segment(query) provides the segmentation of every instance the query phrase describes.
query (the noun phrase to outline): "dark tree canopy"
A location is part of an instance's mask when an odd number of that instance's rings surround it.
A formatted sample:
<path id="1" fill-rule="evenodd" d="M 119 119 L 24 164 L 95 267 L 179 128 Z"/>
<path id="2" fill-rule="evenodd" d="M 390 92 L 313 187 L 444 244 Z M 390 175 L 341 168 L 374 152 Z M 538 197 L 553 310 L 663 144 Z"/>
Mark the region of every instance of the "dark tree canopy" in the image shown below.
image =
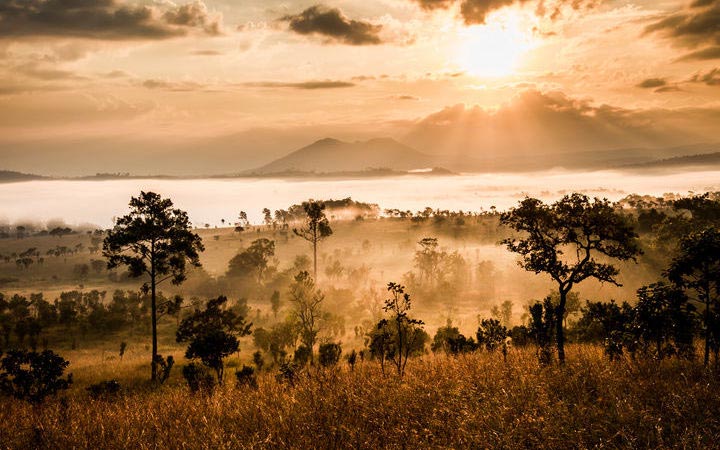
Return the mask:
<path id="1" fill-rule="evenodd" d="M 103 244 L 103 255 L 108 259 L 108 269 L 113 269 L 121 265 L 127 266 L 131 276 L 139 277 L 144 275 L 164 277 L 159 282 L 169 279 L 175 284 L 181 284 L 186 278 L 187 265 L 200 266 L 199 255 L 204 249 L 201 238 L 191 231 L 191 225 L 186 212 L 173 208 L 173 202 L 169 199 L 164 199 L 158 194 L 151 192 L 141 192 L 139 197 L 132 197 L 130 203 L 131 212 L 116 220 L 115 226 L 110 230 Z"/>
<path id="2" fill-rule="evenodd" d="M 549 274 L 558 286 L 560 301 L 558 305 L 558 317 L 563 317 L 568 293 L 579 283 L 589 278 L 618 285 L 617 277 L 619 270 L 612 264 L 605 262 L 606 259 L 631 260 L 641 253 L 636 234 L 629 220 L 617 212 L 608 200 L 596 198 L 592 200 L 585 195 L 576 193 L 565 197 L 548 206 L 538 199 L 528 198 L 520 202 L 519 206 L 501 215 L 501 223 L 520 233 L 520 237 L 511 237 L 503 241 L 509 250 L 520 255 L 519 265 L 529 272 Z M 559 360 L 564 363 L 563 324 L 560 320 L 557 325 L 557 343 Z"/>
<path id="3" fill-rule="evenodd" d="M 712 347 L 716 354 L 720 348 L 720 330 L 718 326 L 720 315 L 720 233 L 716 227 L 709 226 L 703 230 L 690 233 L 680 240 L 678 253 L 671 263 L 666 273 L 668 279 L 683 289 L 695 291 L 696 296 L 695 300 L 704 306 L 703 315 L 705 342 L 704 361 L 707 366 L 709 359 L 709 352 Z"/>
<path id="4" fill-rule="evenodd" d="M 157 380 L 157 317 L 156 286 L 167 280 L 179 286 L 186 278 L 188 265 L 200 267 L 199 255 L 204 249 L 201 238 L 193 232 L 186 212 L 173 208 L 172 201 L 152 192 L 141 192 L 139 197 L 132 197 L 130 203 L 130 213 L 116 220 L 114 227 L 108 232 L 103 244 L 103 255 L 108 259 L 108 270 L 122 265 L 127 266 L 130 276 L 135 277 L 147 276 L 148 281 L 143 285 L 143 290 L 151 292 L 152 350 L 152 380 Z"/>
<path id="5" fill-rule="evenodd" d="M 224 370 L 224 358 L 238 351 L 239 345 L 237 337 L 249 335 L 252 324 L 245 322 L 245 318 L 236 314 L 233 310 L 226 307 L 228 299 L 224 296 L 219 297 L 208 301 L 204 310 L 197 310 L 191 315 L 182 320 L 176 333 L 177 342 L 189 342 L 185 357 L 189 359 L 200 359 L 204 365 L 215 370 L 219 383 L 222 383 Z"/>
<path id="6" fill-rule="evenodd" d="M 230 260 L 228 268 L 228 275 L 236 277 L 250 277 L 259 284 L 264 280 L 270 260 L 275 254 L 275 241 L 263 238 L 253 241 L 249 247 L 236 255 Z"/>
<path id="7" fill-rule="evenodd" d="M 46 397 L 54 395 L 60 391 L 68 389 L 72 381 L 72 374 L 63 377 L 65 370 L 69 364 L 65 359 L 49 350 L 39 353 L 19 350 L 14 350 L 8 352 L 0 361 L 0 391 L 15 398 L 28 401 L 35 404 L 42 403 Z"/>

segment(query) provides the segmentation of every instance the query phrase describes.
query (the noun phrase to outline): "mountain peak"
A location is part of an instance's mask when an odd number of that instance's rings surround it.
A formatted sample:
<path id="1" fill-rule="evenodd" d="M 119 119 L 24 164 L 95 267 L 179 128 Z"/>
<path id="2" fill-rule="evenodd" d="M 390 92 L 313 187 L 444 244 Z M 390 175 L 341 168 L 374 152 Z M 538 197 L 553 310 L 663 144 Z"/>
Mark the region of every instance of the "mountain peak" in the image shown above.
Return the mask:
<path id="1" fill-rule="evenodd" d="M 325 146 L 341 144 L 344 142 L 334 138 L 326 137 L 327 138 L 320 139 L 309 145 L 312 146 Z"/>

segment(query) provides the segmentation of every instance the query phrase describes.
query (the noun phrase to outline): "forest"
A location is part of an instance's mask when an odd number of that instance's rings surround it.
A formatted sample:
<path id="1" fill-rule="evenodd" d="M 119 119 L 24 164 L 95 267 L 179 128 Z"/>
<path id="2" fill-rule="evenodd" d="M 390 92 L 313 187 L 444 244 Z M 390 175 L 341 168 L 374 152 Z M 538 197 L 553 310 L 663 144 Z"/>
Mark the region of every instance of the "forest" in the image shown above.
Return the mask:
<path id="1" fill-rule="evenodd" d="M 76 227 L 61 222 L 0 224 L 0 418 L 0 443 L 7 448 L 415 448 L 420 447 L 567 448 L 570 441 L 578 448 L 713 447 L 720 433 L 718 384 L 720 341 L 720 194 L 645 196 L 632 194 L 617 202 L 571 192 L 551 204 L 528 196 L 506 211 L 397 210 L 352 200 L 310 200 L 275 211 L 262 209 L 263 223 L 251 223 L 243 210 L 218 227 L 191 223 L 187 213 L 155 192 L 140 192 L 112 228 Z"/>

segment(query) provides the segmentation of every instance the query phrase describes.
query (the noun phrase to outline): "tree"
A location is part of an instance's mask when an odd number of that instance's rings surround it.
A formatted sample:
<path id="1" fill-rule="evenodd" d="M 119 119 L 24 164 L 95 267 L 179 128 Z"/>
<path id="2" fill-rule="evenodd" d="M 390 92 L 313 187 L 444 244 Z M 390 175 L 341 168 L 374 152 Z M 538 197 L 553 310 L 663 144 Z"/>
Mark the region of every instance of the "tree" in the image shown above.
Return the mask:
<path id="1" fill-rule="evenodd" d="M 521 233 L 521 237 L 511 237 L 502 241 L 509 250 L 520 255 L 519 265 L 529 272 L 548 274 L 557 285 L 559 300 L 556 310 L 556 317 L 564 317 L 568 295 L 577 284 L 589 278 L 593 278 L 601 282 L 607 282 L 620 286 L 616 278 L 620 271 L 611 264 L 596 259 L 597 255 L 622 261 L 633 260 L 641 253 L 636 234 L 627 218 L 618 213 L 608 201 L 596 198 L 591 201 L 586 195 L 576 193 L 565 197 L 549 206 L 534 198 L 527 198 L 520 202 L 519 206 L 501 215 L 501 223 Z M 565 362 L 563 321 L 559 319 L 556 323 L 556 340 L 560 364 Z"/>
<path id="2" fill-rule="evenodd" d="M 325 207 L 325 203 L 318 201 L 311 200 L 303 202 L 302 206 L 306 216 L 305 224 L 301 229 L 294 228 L 293 233 L 311 243 L 313 247 L 313 278 L 317 280 L 317 247 L 319 242 L 329 236 L 333 233 L 328 220 L 324 213 Z"/>
<path id="3" fill-rule="evenodd" d="M 422 328 L 424 324 L 422 320 L 411 318 L 408 313 L 411 308 L 411 296 L 405 292 L 404 286 L 390 281 L 387 288 L 391 294 L 390 298 L 385 300 L 385 305 L 383 309 L 389 316 L 378 323 L 377 329 L 381 331 L 381 335 L 388 337 L 384 350 L 386 354 L 385 357 L 393 363 L 399 376 L 403 377 L 405 373 L 405 368 L 410 355 L 417 352 L 418 346 L 423 347 L 428 337 Z"/>
<path id="4" fill-rule="evenodd" d="M 270 299 L 271 307 L 274 317 L 276 318 L 281 306 L 281 300 L 280 293 L 278 290 L 274 290 L 272 294 Z"/>
<path id="5" fill-rule="evenodd" d="M 421 249 L 415 252 L 415 264 L 420 273 L 420 278 L 426 282 L 431 287 L 435 286 L 435 283 L 438 278 L 438 274 L 440 262 L 444 255 L 438 249 L 439 244 L 437 238 L 426 237 L 417 242 Z"/>
<path id="6" fill-rule="evenodd" d="M 638 291 L 638 301 L 633 311 L 633 317 L 630 326 L 633 336 L 642 344 L 646 354 L 653 345 L 657 359 L 674 354 L 689 357 L 693 357 L 693 334 L 694 322 L 693 317 L 694 307 L 688 303 L 687 298 L 682 290 L 674 286 L 661 282 L 642 287 Z"/>
<path id="7" fill-rule="evenodd" d="M 265 277 L 270 259 L 275 255 L 275 241 L 269 240 L 265 238 L 261 238 L 253 241 L 249 247 L 232 258 L 229 263 L 228 271 L 228 275 L 235 276 L 252 276 L 259 286 Z"/>
<path id="8" fill-rule="evenodd" d="M 141 192 L 139 197 L 132 197 L 129 205 L 131 209 L 129 214 L 118 219 L 113 228 L 108 233 L 103 243 L 103 254 L 108 260 L 108 269 L 113 269 L 121 265 L 127 266 L 130 277 L 147 277 L 148 281 L 142 285 L 145 292 L 150 291 L 151 297 L 152 349 L 151 370 L 151 380 L 157 381 L 157 286 L 168 279 L 177 286 L 186 279 L 188 265 L 200 267 L 199 255 L 204 249 L 201 238 L 191 231 L 191 225 L 186 212 L 173 208 L 172 201 L 152 192 Z"/>
<path id="9" fill-rule="evenodd" d="M 492 319 L 482 319 L 476 334 L 478 346 L 484 346 L 488 352 L 493 352 L 498 348 L 503 346 L 508 335 L 508 332 L 505 326 L 501 325 L 500 320 Z"/>
<path id="10" fill-rule="evenodd" d="M 679 253 L 672 261 L 666 273 L 667 278 L 679 287 L 696 292 L 696 301 L 703 305 L 704 349 L 704 363 L 707 367 L 709 361 L 709 355 L 711 347 L 715 351 L 717 360 L 717 353 L 720 348 L 720 300 L 720 249 L 720 231 L 713 226 L 688 234 L 680 240 Z"/>
<path id="11" fill-rule="evenodd" d="M 322 306 L 324 299 L 324 294 L 317 289 L 315 282 L 308 272 L 302 271 L 295 276 L 295 280 L 290 286 L 290 301 L 293 305 L 293 310 L 292 314 L 299 326 L 300 330 L 300 340 L 305 347 L 309 349 L 311 362 L 314 361 L 313 356 L 313 350 L 319 331 L 319 324 L 323 315 Z"/>
<path id="12" fill-rule="evenodd" d="M 265 224 L 265 225 L 270 226 L 273 222 L 271 210 L 267 208 L 263 208 L 262 212 L 263 214 L 263 220 Z"/>
<path id="13" fill-rule="evenodd" d="M 197 310 L 181 322 L 176 333 L 176 342 L 189 342 L 185 356 L 189 359 L 199 358 L 206 367 L 214 370 L 219 384 L 222 384 L 224 371 L 224 358 L 238 351 L 239 343 L 237 338 L 249 335 L 252 324 L 245 322 L 245 318 L 236 314 L 232 309 L 226 308 L 227 299 L 224 295 L 208 301 L 204 310 Z"/>
<path id="14" fill-rule="evenodd" d="M 63 379 L 64 372 L 70 363 L 50 350 L 46 350 L 40 353 L 17 350 L 8 352 L 0 361 L 0 391 L 21 400 L 25 400 L 35 404 L 42 403 L 47 396 L 55 395 L 58 391 L 68 389 L 72 381 L 72 373 Z"/>

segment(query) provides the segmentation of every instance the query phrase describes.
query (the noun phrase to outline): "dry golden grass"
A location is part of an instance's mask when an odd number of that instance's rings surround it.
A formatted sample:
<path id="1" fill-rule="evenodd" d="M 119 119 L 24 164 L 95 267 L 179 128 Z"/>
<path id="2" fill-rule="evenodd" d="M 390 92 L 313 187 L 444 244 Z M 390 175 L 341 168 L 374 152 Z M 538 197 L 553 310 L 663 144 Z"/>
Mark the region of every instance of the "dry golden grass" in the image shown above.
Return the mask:
<path id="1" fill-rule="evenodd" d="M 80 385 L 92 377 L 83 374 L 65 401 L 55 400 L 38 409 L 17 401 L 2 400 L 0 442 L 6 448 L 456 448 L 713 448 L 720 442 L 720 398 L 717 374 L 691 362 L 669 360 L 661 362 L 608 362 L 596 346 L 571 346 L 566 367 L 539 368 L 531 350 L 512 350 L 505 364 L 499 354 L 476 354 L 458 358 L 428 357 L 411 361 L 406 378 L 401 381 L 392 375 L 383 376 L 374 362 L 363 362 L 352 373 L 345 366 L 334 370 L 311 370 L 304 373 L 294 387 L 276 382 L 272 371 L 261 375 L 258 390 L 234 387 L 233 369 L 228 370 L 228 383 L 211 397 L 190 394 L 179 380 L 179 368 L 168 385 L 153 390 L 145 382 L 128 385 L 127 381 L 148 376 L 139 356 L 127 359 L 115 373 L 127 386 L 122 395 L 115 400 L 91 400 Z M 86 368 L 97 380 L 109 377 L 113 370 L 98 369 L 99 361 L 82 360 L 73 370 L 78 376 Z"/>

